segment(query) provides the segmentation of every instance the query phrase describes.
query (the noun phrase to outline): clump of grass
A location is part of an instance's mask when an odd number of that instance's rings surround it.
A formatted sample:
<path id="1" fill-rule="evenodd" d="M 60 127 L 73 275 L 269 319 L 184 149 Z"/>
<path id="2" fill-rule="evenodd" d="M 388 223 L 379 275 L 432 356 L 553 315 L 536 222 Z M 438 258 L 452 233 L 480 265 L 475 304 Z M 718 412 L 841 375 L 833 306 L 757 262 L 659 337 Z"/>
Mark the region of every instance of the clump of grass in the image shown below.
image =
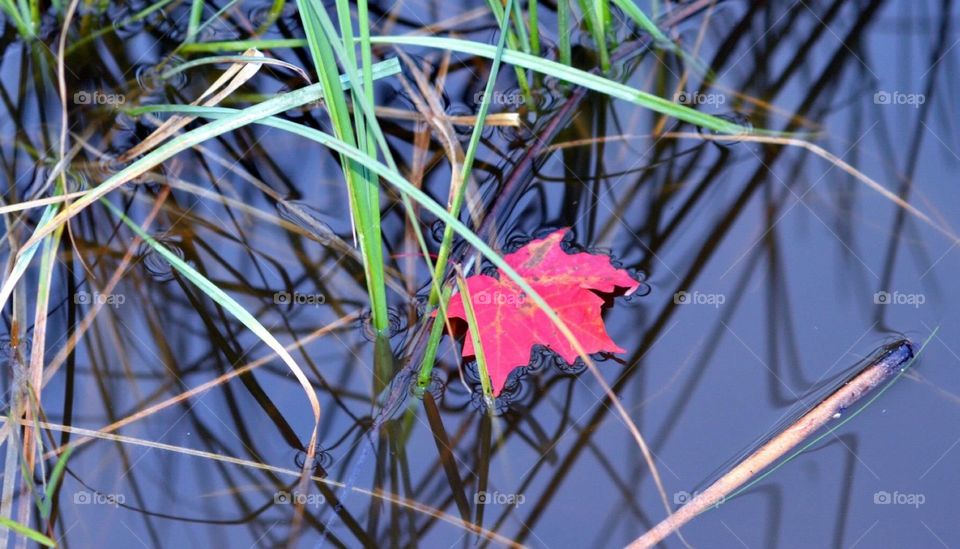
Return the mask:
<path id="1" fill-rule="evenodd" d="M 17 0 L 16 3 L 12 0 L 0 0 L 0 10 L 10 19 L 20 36 L 25 40 L 31 40 L 35 38 L 40 25 L 40 9 L 39 0 Z"/>
<path id="2" fill-rule="evenodd" d="M 319 0 L 297 0 L 306 37 L 209 43 L 197 42 L 202 30 L 223 15 L 231 1 L 204 21 L 207 5 L 201 0 L 191 1 L 186 37 L 178 52 L 189 53 L 306 46 L 319 82 L 236 110 L 212 106 L 163 105 L 132 109 L 130 113 L 181 113 L 211 119 L 207 124 L 174 136 L 155 147 L 144 147 L 144 155 L 69 203 L 47 205 L 32 235 L 22 246 L 0 292 L 0 309 L 19 286 L 37 253 L 41 251 L 38 296 L 48 295 L 53 263 L 68 221 L 99 203 L 176 270 L 182 277 L 230 314 L 281 358 L 305 390 L 314 419 L 301 482 L 306 482 L 308 464 L 312 462 L 321 408 L 309 377 L 271 331 L 220 286 L 157 241 L 109 199 L 111 193 L 181 153 L 224 134 L 257 124 L 278 128 L 329 148 L 340 156 L 343 180 L 348 192 L 350 212 L 362 261 L 367 297 L 379 349 L 388 349 L 388 296 L 380 210 L 387 185 L 400 195 L 431 276 L 430 308 L 441 308 L 438 318 L 428 332 L 422 361 L 411 360 L 408 368 L 419 367 L 420 383 L 425 386 L 435 359 L 445 316 L 442 310 L 455 286 L 448 283 L 455 273 L 463 297 L 469 297 L 450 259 L 454 234 L 461 237 L 518 284 L 578 348 L 575 337 L 539 295 L 461 218 L 464 199 L 502 63 L 510 63 L 526 97 L 531 95 L 528 73 L 550 76 L 719 132 L 737 133 L 744 129 L 723 119 L 696 111 L 596 74 L 571 67 L 569 35 L 572 15 L 566 1 L 559 3 L 560 63 L 543 59 L 536 3 L 528 3 L 527 21 L 512 0 L 489 3 L 500 30 L 497 46 L 442 37 L 372 36 L 366 0 L 356 3 L 356 19 L 347 1 L 336 1 L 336 26 Z M 401 174 L 375 114 L 374 81 L 396 71 L 396 62 L 373 60 L 374 44 L 433 48 L 491 59 L 492 65 L 463 161 L 454 171 L 446 208 Z M 602 71 L 611 66 L 607 40 L 611 23 L 608 3 L 583 0 L 578 4 L 597 45 Z M 322 99 L 333 134 L 277 117 L 280 113 Z M 38 4 L 0 0 L 0 6 L 26 39 L 34 35 L 39 21 Z M 414 205 L 441 219 L 445 226 L 436 264 L 431 262 Z M 667 40 L 641 11 L 622 8 L 659 41 Z M 204 64 L 244 61 L 235 56 L 214 56 L 195 60 L 166 74 Z M 65 56 L 110 31 L 104 29 L 90 32 L 71 42 Z M 484 396 L 492 398 L 480 343 L 476 341 Z M 170 4 L 161 0 L 132 15 L 127 21 L 140 20 Z M 391 367 L 375 373 L 374 394 L 380 392 L 393 372 Z M 46 299 L 38 299 L 35 317 L 41 318 L 50 306 Z M 646 446 L 635 427 L 632 434 L 647 455 Z M 32 354 L 32 360 L 42 362 L 42 349 Z M 624 420 L 632 425 L 626 410 L 617 408 Z M 590 358 L 581 352 L 583 360 L 595 371 Z M 468 322 L 476 322 L 468 305 Z M 66 193 L 61 185 L 54 193 Z M 34 365 L 33 374 L 43 372 Z"/>

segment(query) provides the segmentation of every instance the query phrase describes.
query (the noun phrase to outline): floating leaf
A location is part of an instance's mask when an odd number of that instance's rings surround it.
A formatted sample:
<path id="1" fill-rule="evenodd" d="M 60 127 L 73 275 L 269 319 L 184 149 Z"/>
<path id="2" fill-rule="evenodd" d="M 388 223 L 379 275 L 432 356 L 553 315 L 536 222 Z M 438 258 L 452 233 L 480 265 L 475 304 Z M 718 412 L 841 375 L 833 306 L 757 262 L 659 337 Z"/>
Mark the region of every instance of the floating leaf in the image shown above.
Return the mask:
<path id="1" fill-rule="evenodd" d="M 601 315 L 604 299 L 600 294 L 630 294 L 641 285 L 625 271 L 614 267 L 607 256 L 587 253 L 567 254 L 559 244 L 567 230 L 561 229 L 542 239 L 533 241 L 503 259 L 544 299 L 569 328 L 587 353 L 605 352 L 624 352 L 607 334 Z M 578 353 L 544 312 L 510 278 L 476 275 L 466 279 L 494 394 L 499 395 L 511 371 L 529 363 L 531 348 L 538 344 L 548 347 L 570 364 L 577 359 Z M 461 299 L 450 299 L 448 317 L 467 320 Z M 476 356 L 472 337 L 467 337 L 462 351 L 463 357 Z"/>

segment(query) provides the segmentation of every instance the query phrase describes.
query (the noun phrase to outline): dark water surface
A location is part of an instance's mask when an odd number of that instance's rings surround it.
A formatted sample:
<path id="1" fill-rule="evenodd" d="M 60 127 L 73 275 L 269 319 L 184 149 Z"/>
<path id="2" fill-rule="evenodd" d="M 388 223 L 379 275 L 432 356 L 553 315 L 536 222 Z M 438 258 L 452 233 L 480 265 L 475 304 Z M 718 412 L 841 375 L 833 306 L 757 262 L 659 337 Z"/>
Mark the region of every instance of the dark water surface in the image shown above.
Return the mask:
<path id="1" fill-rule="evenodd" d="M 792 131 L 822 147 L 929 216 L 935 228 L 810 149 L 735 140 L 702 142 L 694 128 L 594 93 L 571 105 L 575 92 L 551 78 L 539 80 L 538 109 L 523 113 L 527 128 L 489 130 L 477 159 L 478 199 L 497 215 L 490 240 L 505 251 L 559 227 L 571 227 L 576 245 L 606 251 L 647 283 L 650 294 L 618 299 L 605 315 L 608 332 L 629 353 L 597 364 L 652 447 L 670 502 L 678 507 L 822 388 L 832 385 L 875 348 L 904 336 L 921 343 L 938 327 L 915 369 L 851 422 L 750 490 L 685 526 L 684 537 L 695 547 L 951 547 L 960 545 L 960 382 L 955 374 L 960 363 L 960 252 L 955 235 L 960 203 L 957 114 L 960 12 L 952 2 L 664 2 L 669 13 L 705 6 L 673 21 L 672 34 L 715 70 L 715 86 L 707 87 L 669 54 L 642 49 L 628 22 L 617 26 L 620 57 L 610 74 L 626 83 L 759 128 Z M 322 409 L 318 473 L 355 489 L 312 484 L 298 545 L 462 547 L 486 543 L 457 524 L 459 493 L 473 514 L 482 477 L 488 494 L 482 525 L 509 540 L 533 547 L 622 547 L 666 514 L 639 450 L 592 375 L 535 353 L 536 368 L 508 391 L 486 447 L 476 373 L 457 374 L 460 343 L 445 337 L 438 367 L 437 409 L 462 482 L 450 485 L 424 404 L 412 397 L 395 403 L 380 435 L 367 432 L 380 407 L 372 405 L 375 369 L 362 267 L 352 249 L 346 191 L 336 157 L 318 145 L 276 130 L 250 126 L 180 155 L 110 197 L 140 223 L 169 183 L 174 182 L 150 232 L 245 306 L 285 345 L 332 325 L 334 329 L 292 353 L 315 385 Z M 100 294 L 131 242 L 109 211 L 97 205 L 76 218 L 55 269 L 46 359 L 58 354 L 98 295 L 111 300 L 43 391 L 43 408 L 49 423 L 96 430 L 258 360 L 259 368 L 119 428 L 118 434 L 168 447 L 98 439 L 75 449 L 58 499 L 55 535 L 74 547 L 239 547 L 284 545 L 292 533 L 294 475 L 177 452 L 176 446 L 297 472 L 313 419 L 301 386 L 267 347 L 145 246 L 111 295 Z M 75 189 L 102 182 L 118 165 L 97 155 L 117 155 L 148 135 L 153 125 L 114 108 L 149 103 L 190 103 L 222 69 L 203 66 L 163 82 L 156 69 L 182 41 L 189 3 L 180 3 L 78 49 L 68 63 L 72 144 L 87 143 L 68 170 Z M 54 70 L 39 44 L 26 45 L 8 28 L 2 39 L 2 159 L 7 204 L 32 198 L 56 163 L 59 116 Z M 428 276 L 396 195 L 383 200 L 383 233 L 395 282 L 391 287 L 396 369 L 413 353 Z M 380 24 L 397 15 L 390 33 L 401 34 L 487 5 L 483 3 L 411 2 L 370 5 Z M 454 54 L 442 99 L 449 114 L 473 114 L 488 63 Z M 268 2 L 242 1 L 200 34 L 203 41 L 243 38 L 264 19 Z M 229 105 L 303 85 L 296 73 L 268 66 Z M 392 119 L 383 125 L 409 179 L 418 164 L 412 143 L 424 124 Z M 450 166 L 434 140 L 422 168 L 424 189 L 445 205 Z M 516 111 L 518 92 L 513 70 L 502 70 L 494 111 Z M 414 104 L 396 81 L 378 83 L 378 105 L 410 110 Z M 495 41 L 495 23 L 486 14 L 456 25 L 468 39 Z M 291 3 L 266 38 L 303 37 L 298 15 Z M 447 521 L 360 492 L 378 489 L 444 512 Z M 136 5 L 89 16 L 91 28 L 105 27 L 144 7 Z M 582 29 L 573 37 L 577 64 L 593 67 L 591 40 Z M 286 117 L 327 129 L 322 108 L 286 112 Z M 270 54 L 313 72 L 306 50 L 278 49 Z M 572 145 L 540 152 L 532 168 L 525 158 L 540 138 L 556 133 L 551 143 Z M 420 220 L 433 252 L 439 246 L 434 218 L 425 212 Z M 18 363 L 7 356 L 3 382 L 5 408 Z M 540 3 L 541 26 L 555 29 L 555 3 Z M 416 63 L 440 64 L 439 52 L 410 48 Z M 51 431 L 44 450 L 82 438 Z M 4 310 L 5 350 L 10 348 L 10 305 Z M 291 201 L 313 221 L 305 221 L 277 198 Z M 651 138 L 658 129 L 694 135 Z M 503 203 L 504 189 L 522 189 Z"/>

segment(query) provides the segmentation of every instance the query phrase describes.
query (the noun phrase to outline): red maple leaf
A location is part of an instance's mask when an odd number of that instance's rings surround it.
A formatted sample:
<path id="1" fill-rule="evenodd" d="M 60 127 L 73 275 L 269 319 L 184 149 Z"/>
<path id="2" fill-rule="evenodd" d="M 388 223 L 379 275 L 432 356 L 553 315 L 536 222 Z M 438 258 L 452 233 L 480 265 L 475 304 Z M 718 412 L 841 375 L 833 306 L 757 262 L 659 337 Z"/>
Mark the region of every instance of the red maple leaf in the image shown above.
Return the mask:
<path id="1" fill-rule="evenodd" d="M 561 229 L 542 239 L 533 241 L 503 258 L 553 309 L 571 331 L 587 354 L 599 352 L 626 352 L 613 342 L 607 333 L 600 312 L 605 300 L 598 294 L 631 293 L 640 285 L 623 270 L 612 267 L 608 256 L 585 253 L 568 254 L 561 248 L 560 243 L 567 229 Z M 529 364 L 531 348 L 537 344 L 546 346 L 572 365 L 579 354 L 544 312 L 508 277 L 498 271 L 499 278 L 483 275 L 471 276 L 466 280 L 480 335 L 494 396 L 499 395 L 510 374 L 515 368 Z M 448 307 L 448 317 L 467 320 L 461 296 L 453 296 Z M 463 357 L 475 356 L 472 338 L 467 336 L 462 352 Z"/>

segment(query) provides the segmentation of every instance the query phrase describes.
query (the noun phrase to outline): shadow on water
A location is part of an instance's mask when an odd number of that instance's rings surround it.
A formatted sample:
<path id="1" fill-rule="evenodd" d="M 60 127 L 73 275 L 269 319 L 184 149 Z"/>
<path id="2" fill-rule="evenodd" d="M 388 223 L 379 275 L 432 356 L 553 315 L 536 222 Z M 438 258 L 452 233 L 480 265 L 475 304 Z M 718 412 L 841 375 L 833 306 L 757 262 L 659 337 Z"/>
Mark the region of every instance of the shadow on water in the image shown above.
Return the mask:
<path id="1" fill-rule="evenodd" d="M 533 348 L 530 365 L 514 372 L 492 410 L 486 410 L 475 361 L 460 362 L 460 341 L 444 337 L 430 386 L 419 392 L 414 383 L 428 333 L 423 322 L 429 275 L 398 195 L 388 191 L 381 209 L 391 313 L 388 334 L 377 336 L 370 322 L 362 257 L 355 244 L 337 155 L 295 136 L 250 125 L 194 147 L 110 195 L 161 244 L 236 299 L 289 348 L 320 397 L 322 411 L 310 493 L 296 491 L 312 417 L 300 386 L 271 350 L 149 247 L 130 237 L 107 209 L 94 204 L 75 218 L 57 256 L 47 331 L 41 443 L 45 451 L 76 445 L 53 505 L 49 534 L 73 545 L 302 545 L 415 547 L 519 544 L 540 547 L 621 547 L 660 521 L 665 515 L 644 459 L 600 386 L 581 362 L 570 365 L 545 348 Z M 569 227 L 566 250 L 604 253 L 643 283 L 636 295 L 616 298 L 604 314 L 610 335 L 628 354 L 594 356 L 603 375 L 649 442 L 672 504 L 678 508 L 721 465 L 770 433 L 813 391 L 843 377 L 849 367 L 895 336 L 921 339 L 941 325 L 922 367 L 858 419 L 737 499 L 692 521 L 683 533 L 694 546 L 909 546 L 959 543 L 956 455 L 958 383 L 948 368 L 958 362 L 957 286 L 948 282 L 960 263 L 952 241 L 837 166 L 801 148 L 736 139 L 703 140 L 691 126 L 550 78 L 536 78 L 534 101 L 525 103 L 513 70 L 502 70 L 492 112 L 519 112 L 520 127 L 496 126 L 483 134 L 470 193 L 477 232 L 505 254 L 560 227 Z M 960 195 L 952 180 L 960 161 L 956 130 L 957 9 L 952 2 L 818 2 L 665 2 L 658 22 L 713 73 L 699 74 L 688 60 L 654 46 L 617 11 L 610 77 L 739 123 L 812 139 L 952 231 Z M 221 74 L 221 64 L 165 74 L 198 54 L 182 50 L 191 3 L 170 1 L 141 18 L 146 1 L 79 11 L 77 39 L 68 42 L 69 192 L 91 188 L 125 166 L 117 158 L 150 134 L 161 118 L 123 113 L 131 105 L 192 102 Z M 40 42 L 23 42 L 9 23 L 0 39 L 0 165 L 6 180 L 1 207 L 47 196 L 58 157 L 60 108 L 56 88 L 57 19 L 52 12 L 43 14 Z M 444 204 L 451 175 L 444 144 L 417 109 L 429 99 L 394 78 L 377 81 L 376 94 L 388 140 L 404 176 Z M 450 116 L 473 116 L 490 68 L 487 60 L 411 47 L 403 77 L 441 86 L 432 99 Z M 376 33 L 401 34 L 436 25 L 472 39 L 495 42 L 497 26 L 484 5 L 371 4 Z M 293 2 L 206 2 L 223 13 L 199 33 L 199 41 L 303 38 L 303 28 Z M 13 323 L 36 305 L 31 295 L 18 294 L 3 312 L 0 389 L 6 416 L 30 358 L 32 327 Z M 223 106 L 241 106 L 303 85 L 301 76 L 281 66 L 266 66 Z M 0 255 L 8 264 L 41 218 L 38 209 L 4 213 L 5 240 Z M 572 37 L 574 65 L 597 72 L 599 56 L 585 28 Z M 477 272 L 491 268 L 466 242 L 456 241 L 451 258 Z M 324 110 L 316 105 L 283 114 L 313 128 L 330 129 Z M 436 255 L 444 225 L 427 212 L 418 211 L 429 249 Z M 282 47 L 267 54 L 299 67 L 313 67 L 306 49 Z M 556 29 L 556 3 L 537 3 L 543 29 Z M 558 38 L 544 31 L 542 56 L 556 59 Z M 464 147 L 471 127 L 455 125 L 454 138 Z M 46 479 L 57 460 L 49 455 L 35 482 Z"/>

